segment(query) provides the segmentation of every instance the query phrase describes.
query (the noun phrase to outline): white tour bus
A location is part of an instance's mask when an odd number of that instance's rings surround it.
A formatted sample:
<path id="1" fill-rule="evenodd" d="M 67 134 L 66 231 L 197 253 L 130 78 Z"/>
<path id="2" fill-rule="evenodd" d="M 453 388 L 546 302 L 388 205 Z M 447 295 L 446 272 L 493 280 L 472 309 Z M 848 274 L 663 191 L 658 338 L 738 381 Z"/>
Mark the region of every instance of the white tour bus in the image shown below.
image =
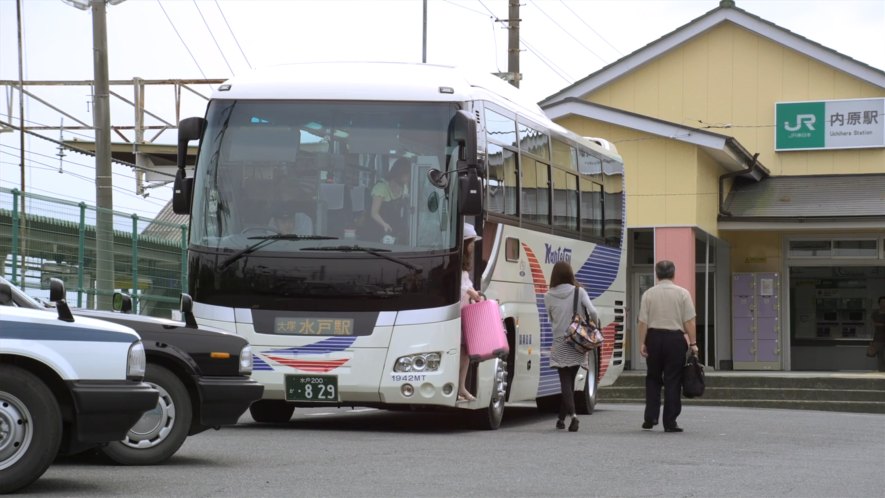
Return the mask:
<path id="1" fill-rule="evenodd" d="M 551 330 L 543 298 L 554 262 L 568 260 L 600 312 L 607 343 L 578 379 L 575 396 L 580 413 L 593 411 L 598 384 L 611 383 L 622 372 L 625 284 L 623 163 L 613 147 L 603 140 L 582 138 L 553 123 L 516 89 L 495 77 L 437 65 L 394 63 L 316 63 L 272 68 L 228 80 L 214 91 L 204 118 L 187 118 L 179 124 L 179 166 L 172 205 L 177 213 L 190 213 L 188 284 L 198 321 L 243 335 L 253 346 L 255 379 L 265 385 L 264 398 L 250 407 L 256 422 L 288 421 L 296 406 L 430 406 L 460 409 L 480 427 L 498 428 L 506 402 L 537 400 L 538 407 L 557 408 L 560 381 L 549 365 Z M 459 304 L 463 223 L 467 221 L 483 236 L 476 247 L 472 281 L 486 296 L 499 302 L 510 346 L 509 357 L 472 364 L 467 383 L 476 401 L 457 401 L 461 337 Z M 185 171 L 188 143 L 200 140 L 194 174 Z M 390 175 L 391 165 L 406 160 L 412 175 Z M 376 217 L 391 227 L 386 234 Z"/>

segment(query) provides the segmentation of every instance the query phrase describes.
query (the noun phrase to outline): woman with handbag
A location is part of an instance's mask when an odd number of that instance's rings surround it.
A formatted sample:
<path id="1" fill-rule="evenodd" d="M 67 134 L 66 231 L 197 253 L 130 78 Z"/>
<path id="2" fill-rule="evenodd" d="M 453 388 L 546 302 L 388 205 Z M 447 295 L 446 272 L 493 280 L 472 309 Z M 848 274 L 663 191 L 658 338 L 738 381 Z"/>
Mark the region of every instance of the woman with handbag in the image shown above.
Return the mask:
<path id="1" fill-rule="evenodd" d="M 598 324 L 598 314 L 587 293 L 577 282 L 573 271 L 569 263 L 562 261 L 556 263 L 552 269 L 548 291 L 543 298 L 551 324 L 553 339 L 550 356 L 550 366 L 558 370 L 561 387 L 561 401 L 559 415 L 556 424 L 556 429 L 565 429 L 565 417 L 570 415 L 572 419 L 567 429 L 572 432 L 578 431 L 579 422 L 576 416 L 574 397 L 574 384 L 578 369 L 582 367 L 589 368 L 587 364 L 588 353 L 580 351 L 567 341 L 568 330 L 576 313 L 589 316 L 590 321 Z"/>

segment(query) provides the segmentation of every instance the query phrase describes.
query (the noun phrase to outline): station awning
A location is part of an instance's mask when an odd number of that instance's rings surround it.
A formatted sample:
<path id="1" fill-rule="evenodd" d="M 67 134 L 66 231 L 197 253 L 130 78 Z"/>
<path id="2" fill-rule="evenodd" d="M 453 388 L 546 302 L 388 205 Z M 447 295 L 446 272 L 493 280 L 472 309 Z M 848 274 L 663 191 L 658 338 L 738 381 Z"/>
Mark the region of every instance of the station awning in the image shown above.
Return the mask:
<path id="1" fill-rule="evenodd" d="M 723 206 L 724 210 L 718 217 L 719 228 L 728 230 L 810 228 L 881 228 L 885 223 L 885 174 L 852 174 L 848 175 L 823 175 L 767 177 L 759 181 L 744 181 L 737 179 Z"/>

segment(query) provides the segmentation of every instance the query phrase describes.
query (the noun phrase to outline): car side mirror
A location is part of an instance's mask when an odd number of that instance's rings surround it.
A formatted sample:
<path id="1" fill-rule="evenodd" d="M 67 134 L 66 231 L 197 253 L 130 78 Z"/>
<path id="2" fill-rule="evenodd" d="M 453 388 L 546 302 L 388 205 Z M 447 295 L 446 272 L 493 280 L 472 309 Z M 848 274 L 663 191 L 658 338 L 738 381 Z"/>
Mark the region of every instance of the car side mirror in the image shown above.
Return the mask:
<path id="1" fill-rule="evenodd" d="M 0 305 L 5 306 L 11 306 L 15 303 L 13 303 L 11 286 L 7 283 L 3 282 L 0 285 Z"/>
<path id="2" fill-rule="evenodd" d="M 115 292 L 113 295 L 112 306 L 114 310 L 124 313 L 129 313 L 133 310 L 132 297 L 126 294 L 119 292 Z"/>
<path id="3" fill-rule="evenodd" d="M 62 280 L 57 278 L 50 278 L 50 300 L 56 304 L 56 308 L 59 320 L 70 322 L 74 322 L 74 318 L 70 309 L 66 302 L 66 293 L 64 284 Z"/>
<path id="4" fill-rule="evenodd" d="M 199 327 L 192 311 L 193 305 L 192 297 L 186 293 L 182 293 L 180 298 L 179 309 L 187 327 L 195 329 Z"/>

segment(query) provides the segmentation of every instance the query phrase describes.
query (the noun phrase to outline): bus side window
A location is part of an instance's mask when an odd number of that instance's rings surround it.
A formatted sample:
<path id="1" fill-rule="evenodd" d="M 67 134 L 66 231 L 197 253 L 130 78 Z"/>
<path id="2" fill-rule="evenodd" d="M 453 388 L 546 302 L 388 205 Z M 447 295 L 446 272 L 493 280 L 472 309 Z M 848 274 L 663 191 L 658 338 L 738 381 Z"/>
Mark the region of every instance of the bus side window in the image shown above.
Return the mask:
<path id="1" fill-rule="evenodd" d="M 519 246 L 520 246 L 519 239 L 513 238 L 508 237 L 505 242 L 505 257 L 506 261 L 511 262 L 519 262 L 520 251 Z"/>

